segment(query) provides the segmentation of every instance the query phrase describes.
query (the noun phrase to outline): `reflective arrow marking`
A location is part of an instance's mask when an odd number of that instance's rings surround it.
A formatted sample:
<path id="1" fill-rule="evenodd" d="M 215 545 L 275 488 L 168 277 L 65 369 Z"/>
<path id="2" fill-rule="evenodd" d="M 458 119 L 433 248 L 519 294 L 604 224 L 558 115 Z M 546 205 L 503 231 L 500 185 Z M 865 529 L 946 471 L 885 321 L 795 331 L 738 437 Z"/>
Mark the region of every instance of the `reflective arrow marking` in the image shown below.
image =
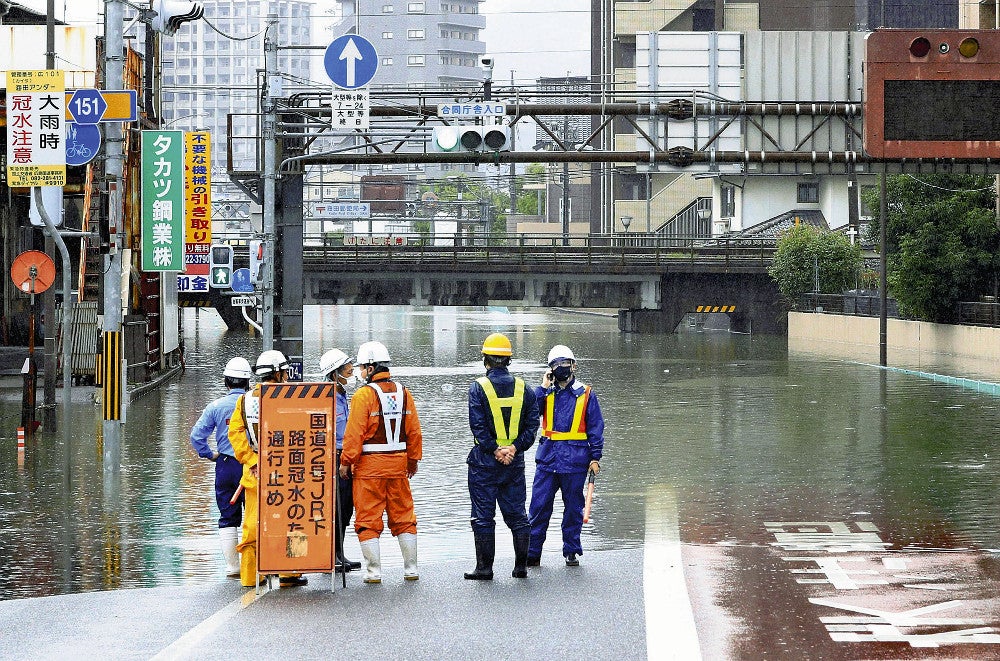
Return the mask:
<path id="1" fill-rule="evenodd" d="M 355 70 L 357 61 L 362 60 L 363 56 L 352 38 L 348 40 L 338 59 L 345 60 L 346 68 L 346 87 L 355 87 Z"/>
<path id="2" fill-rule="evenodd" d="M 650 487 L 646 494 L 646 510 L 644 556 L 644 596 L 648 659 L 702 659 L 696 627 L 684 577 L 679 534 L 676 497 L 672 489 L 663 485 Z"/>

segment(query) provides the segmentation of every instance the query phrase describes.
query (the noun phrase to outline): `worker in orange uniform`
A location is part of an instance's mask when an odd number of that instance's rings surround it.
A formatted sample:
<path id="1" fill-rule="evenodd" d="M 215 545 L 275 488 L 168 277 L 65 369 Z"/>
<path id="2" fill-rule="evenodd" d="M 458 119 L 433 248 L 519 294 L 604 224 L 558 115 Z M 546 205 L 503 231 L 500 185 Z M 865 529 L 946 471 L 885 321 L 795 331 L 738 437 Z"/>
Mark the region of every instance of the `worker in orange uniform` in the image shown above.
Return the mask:
<path id="1" fill-rule="evenodd" d="M 238 549 L 241 553 L 240 572 L 241 582 L 244 587 L 256 586 L 258 525 L 259 511 L 258 501 L 259 453 L 260 384 L 256 384 L 250 391 L 238 398 L 229 427 L 229 439 L 237 459 L 244 467 L 240 484 L 244 487 L 246 507 L 243 520 L 242 539 Z M 284 383 L 287 379 L 289 364 L 285 356 L 277 350 L 266 350 L 258 357 L 253 371 L 263 383 Z M 306 585 L 307 579 L 299 574 L 284 574 L 279 576 L 279 584 L 283 587 Z"/>
<path id="2" fill-rule="evenodd" d="M 353 491 L 355 510 L 355 527 L 365 561 L 364 583 L 381 583 L 381 569 L 379 539 L 383 529 L 383 513 L 387 513 L 390 531 L 398 540 L 404 563 L 404 580 L 417 581 L 417 524 L 409 481 L 417 472 L 418 462 L 422 456 L 422 433 L 411 393 L 403 385 L 393 381 L 389 371 L 390 356 L 385 346 L 378 342 L 366 342 L 360 346 L 356 360 L 366 384 L 357 390 L 351 400 L 339 471 L 341 478 L 353 477 Z"/>

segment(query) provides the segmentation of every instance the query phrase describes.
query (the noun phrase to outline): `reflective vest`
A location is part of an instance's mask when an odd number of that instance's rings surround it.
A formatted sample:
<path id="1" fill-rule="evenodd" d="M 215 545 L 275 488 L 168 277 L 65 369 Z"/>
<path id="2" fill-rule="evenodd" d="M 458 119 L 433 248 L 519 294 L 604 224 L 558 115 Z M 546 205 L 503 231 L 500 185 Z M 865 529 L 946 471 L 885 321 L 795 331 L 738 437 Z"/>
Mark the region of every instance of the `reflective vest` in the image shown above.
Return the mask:
<path id="1" fill-rule="evenodd" d="M 260 389 L 259 385 L 244 394 L 243 398 L 242 415 L 249 445 L 254 452 L 259 452 L 258 433 L 259 433 L 260 403 L 259 393 Z"/>
<path id="2" fill-rule="evenodd" d="M 587 440 L 585 412 L 589 401 L 591 387 L 579 382 L 575 382 L 584 388 L 582 393 L 577 396 L 572 422 L 568 431 L 554 431 L 554 416 L 555 394 L 554 390 L 546 396 L 545 406 L 542 411 L 542 435 L 551 440 Z"/>
<path id="3" fill-rule="evenodd" d="M 402 431 L 403 426 L 404 404 L 405 392 L 402 384 L 385 381 L 380 381 L 387 387 L 395 387 L 395 391 L 386 391 L 374 383 L 366 384 L 377 393 L 379 401 L 379 413 L 372 412 L 372 415 L 379 415 L 382 419 L 382 425 L 378 427 L 375 436 L 362 445 L 363 453 L 388 453 L 406 451 L 405 435 Z"/>
<path id="4" fill-rule="evenodd" d="M 497 446 L 510 446 L 520 433 L 520 425 L 525 385 L 522 379 L 515 377 L 515 383 L 513 395 L 509 397 L 499 398 L 492 383 L 487 376 L 477 378 L 477 382 L 481 385 L 489 403 L 492 415 Z M 508 426 L 504 424 L 503 408 L 510 409 L 509 421 Z"/>

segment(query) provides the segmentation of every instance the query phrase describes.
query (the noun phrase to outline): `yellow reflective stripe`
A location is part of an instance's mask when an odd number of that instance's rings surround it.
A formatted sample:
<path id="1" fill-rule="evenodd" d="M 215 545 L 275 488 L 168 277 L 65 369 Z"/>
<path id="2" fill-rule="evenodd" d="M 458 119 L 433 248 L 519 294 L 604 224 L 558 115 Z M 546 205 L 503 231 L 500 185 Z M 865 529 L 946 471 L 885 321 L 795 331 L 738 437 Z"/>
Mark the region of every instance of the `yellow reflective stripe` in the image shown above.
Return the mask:
<path id="1" fill-rule="evenodd" d="M 502 446 L 510 446 L 518 435 L 519 430 L 525 385 L 523 380 L 515 377 L 515 388 L 512 396 L 503 398 L 498 397 L 491 381 L 486 377 L 476 379 L 483 389 L 489 403 L 493 419 L 495 432 L 497 436 L 497 445 Z M 504 425 L 502 408 L 511 408 L 509 426 Z"/>
<path id="2" fill-rule="evenodd" d="M 577 431 L 580 429 L 588 399 L 589 386 L 586 386 L 582 394 L 577 397 L 572 424 L 569 431 L 562 432 L 554 431 L 554 402 L 555 392 L 549 393 L 546 398 L 546 414 L 544 421 L 543 435 L 551 440 L 587 440 L 587 431 Z"/>

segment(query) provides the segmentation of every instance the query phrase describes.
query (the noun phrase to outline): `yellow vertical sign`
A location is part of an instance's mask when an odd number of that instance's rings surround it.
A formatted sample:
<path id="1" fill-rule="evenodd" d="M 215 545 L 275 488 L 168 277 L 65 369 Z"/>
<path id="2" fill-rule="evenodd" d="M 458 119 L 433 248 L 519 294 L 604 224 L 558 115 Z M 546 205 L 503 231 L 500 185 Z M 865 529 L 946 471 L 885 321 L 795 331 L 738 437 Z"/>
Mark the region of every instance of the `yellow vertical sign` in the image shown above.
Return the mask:
<path id="1" fill-rule="evenodd" d="M 190 275 L 209 275 L 209 268 L 211 241 L 211 137 L 208 131 L 185 132 L 185 274 Z"/>
<path id="2" fill-rule="evenodd" d="M 102 373 L 101 377 L 103 408 L 103 419 L 107 421 L 114 421 L 121 420 L 122 380 L 121 360 L 122 356 L 122 332 L 104 331 L 103 351 L 100 362 Z"/>
<path id="3" fill-rule="evenodd" d="M 65 114 L 66 110 L 64 75 L 63 70 L 34 70 L 26 71 L 8 70 L 6 78 L 7 128 L 7 184 L 11 187 L 65 186 L 66 178 Z"/>

